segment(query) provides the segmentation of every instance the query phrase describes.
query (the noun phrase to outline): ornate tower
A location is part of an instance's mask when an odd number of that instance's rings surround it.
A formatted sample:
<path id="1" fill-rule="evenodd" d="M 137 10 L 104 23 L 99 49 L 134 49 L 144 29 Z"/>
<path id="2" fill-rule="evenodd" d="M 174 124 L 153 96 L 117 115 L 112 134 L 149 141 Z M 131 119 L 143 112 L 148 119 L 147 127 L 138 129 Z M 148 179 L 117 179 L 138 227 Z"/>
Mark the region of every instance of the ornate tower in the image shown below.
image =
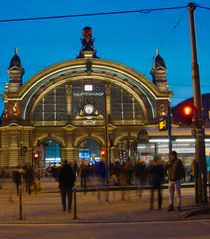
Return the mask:
<path id="1" fill-rule="evenodd" d="M 8 73 L 10 77 L 10 79 L 8 87 L 8 92 L 18 92 L 20 89 L 22 85 L 22 77 L 24 73 L 24 69 L 22 68 L 21 61 L 18 55 L 18 50 L 16 47 L 15 51 L 15 55 L 12 58 L 10 62 L 9 68 L 8 69 Z"/>
<path id="2" fill-rule="evenodd" d="M 151 73 L 153 80 L 153 82 L 161 92 L 169 92 L 168 85 L 166 77 L 167 69 L 165 63 L 163 59 L 160 55 L 158 49 L 156 49 L 156 54 L 151 71 L 150 73 Z"/>
<path id="3" fill-rule="evenodd" d="M 92 35 L 93 31 L 91 27 L 87 26 L 85 27 L 84 27 L 82 31 L 83 37 L 83 39 L 81 39 L 82 47 L 79 54 L 78 58 L 93 58 L 97 57 L 96 55 L 96 51 L 94 47 L 94 43 L 95 39 L 92 38 Z"/>

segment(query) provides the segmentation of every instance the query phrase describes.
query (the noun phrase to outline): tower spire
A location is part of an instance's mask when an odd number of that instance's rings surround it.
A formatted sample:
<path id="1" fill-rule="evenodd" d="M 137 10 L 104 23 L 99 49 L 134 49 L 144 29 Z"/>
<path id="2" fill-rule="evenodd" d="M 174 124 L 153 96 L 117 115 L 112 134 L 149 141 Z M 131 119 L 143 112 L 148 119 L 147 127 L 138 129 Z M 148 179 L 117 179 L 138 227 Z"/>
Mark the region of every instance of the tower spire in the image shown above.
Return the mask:
<path id="1" fill-rule="evenodd" d="M 10 92 L 15 92 L 19 91 L 19 90 L 22 85 L 22 77 L 24 73 L 24 70 L 21 63 L 20 57 L 18 55 L 18 48 L 15 48 L 14 56 L 11 58 L 10 63 L 8 70 L 8 71 L 10 78 L 8 90 Z"/>
<path id="2" fill-rule="evenodd" d="M 159 55 L 159 50 L 160 49 L 156 48 L 156 56 Z"/>
<path id="3" fill-rule="evenodd" d="M 160 56 L 158 47 L 157 49 L 156 47 L 156 54 L 151 71 L 152 72 L 150 72 L 153 78 L 153 82 L 161 92 L 168 92 L 168 85 L 166 77 L 166 74 L 167 70 L 166 65 L 164 59 Z"/>

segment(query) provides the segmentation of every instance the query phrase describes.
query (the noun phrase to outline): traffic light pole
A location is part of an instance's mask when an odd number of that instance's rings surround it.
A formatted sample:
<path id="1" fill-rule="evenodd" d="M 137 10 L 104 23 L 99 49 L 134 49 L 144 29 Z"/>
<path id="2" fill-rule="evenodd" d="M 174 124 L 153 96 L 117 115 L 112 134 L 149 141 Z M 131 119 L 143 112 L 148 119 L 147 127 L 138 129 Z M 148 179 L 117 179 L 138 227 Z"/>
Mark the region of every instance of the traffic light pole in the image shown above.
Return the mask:
<path id="1" fill-rule="evenodd" d="M 170 103 L 169 101 L 168 112 L 168 116 L 167 114 L 168 120 L 167 118 L 168 124 L 167 123 L 168 133 L 168 140 L 169 154 L 172 152 L 172 142 L 171 127 L 172 129 L 171 124 L 171 110 Z"/>
<path id="2" fill-rule="evenodd" d="M 197 173 L 195 183 L 195 197 L 196 203 L 207 203 L 207 183 L 206 170 L 205 147 L 205 143 L 203 123 L 202 106 L 202 102 L 200 84 L 199 67 L 197 59 L 196 38 L 195 32 L 194 13 L 196 6 L 194 3 L 189 3 L 188 6 L 190 29 L 191 46 L 192 52 L 192 76 L 194 95 L 195 120 L 195 131 L 194 129 L 195 135 L 195 160 L 197 167 L 195 171 Z"/>

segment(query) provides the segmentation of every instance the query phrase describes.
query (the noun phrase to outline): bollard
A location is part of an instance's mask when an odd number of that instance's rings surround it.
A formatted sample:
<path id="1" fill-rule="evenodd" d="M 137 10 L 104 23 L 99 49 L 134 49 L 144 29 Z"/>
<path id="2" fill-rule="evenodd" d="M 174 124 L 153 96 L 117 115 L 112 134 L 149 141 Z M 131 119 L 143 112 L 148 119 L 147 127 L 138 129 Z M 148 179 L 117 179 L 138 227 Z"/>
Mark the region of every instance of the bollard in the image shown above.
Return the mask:
<path id="1" fill-rule="evenodd" d="M 22 220 L 23 219 L 23 215 L 22 210 L 23 208 L 22 203 L 23 205 L 22 200 L 22 192 L 23 184 L 22 186 L 23 180 L 23 175 L 25 171 L 21 168 L 18 170 L 18 172 L 20 176 L 19 192 L 19 220 Z"/>
<path id="2" fill-rule="evenodd" d="M 76 187 L 74 187 L 73 190 L 73 197 L 74 201 L 73 199 L 74 205 L 73 209 L 74 207 L 74 214 L 73 219 L 77 219 L 77 206 L 76 202 L 77 204 L 76 199 Z"/>
<path id="3" fill-rule="evenodd" d="M 209 190 L 209 202 L 210 200 L 210 172 L 208 172 L 208 178 Z"/>
<path id="4" fill-rule="evenodd" d="M 20 178 L 19 193 L 19 220 L 22 220 L 23 219 L 22 212 L 22 173 L 20 173 Z"/>

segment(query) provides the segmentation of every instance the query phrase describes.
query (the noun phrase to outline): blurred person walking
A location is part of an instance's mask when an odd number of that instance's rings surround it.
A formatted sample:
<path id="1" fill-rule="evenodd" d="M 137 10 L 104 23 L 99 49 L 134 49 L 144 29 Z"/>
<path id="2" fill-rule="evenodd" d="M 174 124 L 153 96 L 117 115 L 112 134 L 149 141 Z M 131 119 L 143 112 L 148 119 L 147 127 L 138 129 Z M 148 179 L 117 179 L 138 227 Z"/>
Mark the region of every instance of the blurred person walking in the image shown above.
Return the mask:
<path id="1" fill-rule="evenodd" d="M 68 199 L 68 211 L 71 212 L 72 198 L 72 189 L 74 185 L 75 181 L 75 175 L 72 168 L 68 163 L 66 159 L 61 167 L 59 174 L 58 180 L 59 182 L 59 186 L 61 195 L 61 199 L 63 210 L 64 211 L 66 211 L 67 208 L 66 203 L 66 196 Z"/>
<path id="2" fill-rule="evenodd" d="M 115 185 L 118 185 L 119 186 L 121 182 L 121 174 L 122 168 L 120 164 L 119 160 L 116 160 L 113 164 L 111 172 L 112 172 L 111 175 L 111 176 L 115 177 L 113 176 L 114 174 L 116 178 L 115 182 Z"/>
<path id="3" fill-rule="evenodd" d="M 86 189 L 87 183 L 88 172 L 87 165 L 85 165 L 85 161 L 83 159 L 80 163 L 80 165 L 78 169 L 78 173 L 80 177 L 80 184 L 82 188 Z"/>
<path id="4" fill-rule="evenodd" d="M 146 166 L 145 161 L 141 160 L 138 160 L 135 165 L 134 168 L 135 175 L 137 187 L 137 194 L 140 198 L 142 196 L 143 188 L 144 184 L 145 185 L 147 177 L 147 170 Z"/>
<path id="5" fill-rule="evenodd" d="M 18 196 L 19 194 L 19 189 L 21 181 L 21 175 L 19 171 L 20 170 L 20 166 L 17 166 L 19 167 L 12 172 L 13 176 L 13 182 L 15 183 L 16 187 L 16 192 Z"/>
<path id="6" fill-rule="evenodd" d="M 172 151 L 169 155 L 169 160 L 166 166 L 166 168 L 168 171 L 169 189 L 169 206 L 168 211 L 173 211 L 174 209 L 174 195 L 176 189 L 177 199 L 177 207 L 178 211 L 181 211 L 181 180 L 184 176 L 184 168 L 183 164 L 181 160 L 177 158 L 177 153 L 176 151 Z"/>
<path id="7" fill-rule="evenodd" d="M 164 169 L 163 165 L 161 161 L 161 157 L 159 155 L 155 155 L 154 159 L 151 163 L 149 167 L 148 171 L 150 178 L 151 187 L 150 200 L 150 210 L 154 209 L 154 195 L 155 191 L 157 191 L 158 197 L 158 209 L 160 210 L 162 207 L 162 185 L 164 177 Z"/>
<path id="8" fill-rule="evenodd" d="M 97 198 L 98 202 L 105 201 L 105 202 L 109 202 L 109 194 L 107 182 L 108 181 L 107 178 L 108 177 L 107 172 L 107 166 L 103 160 L 98 163 L 97 164 L 97 172 L 99 187 L 97 187 Z M 100 189 L 100 187 L 102 188 L 104 189 Z M 103 194 L 101 193 L 104 192 Z"/>
<path id="9" fill-rule="evenodd" d="M 34 170 L 32 166 L 27 166 L 29 167 L 24 167 L 25 171 L 24 177 L 25 181 L 25 186 L 26 192 L 27 192 L 31 195 L 32 186 L 34 183 L 35 178 L 35 174 Z"/>
<path id="10" fill-rule="evenodd" d="M 123 167 L 123 172 L 125 179 L 125 181 L 127 185 L 131 185 L 132 183 L 133 172 L 134 168 L 130 157 L 129 156 Z"/>

